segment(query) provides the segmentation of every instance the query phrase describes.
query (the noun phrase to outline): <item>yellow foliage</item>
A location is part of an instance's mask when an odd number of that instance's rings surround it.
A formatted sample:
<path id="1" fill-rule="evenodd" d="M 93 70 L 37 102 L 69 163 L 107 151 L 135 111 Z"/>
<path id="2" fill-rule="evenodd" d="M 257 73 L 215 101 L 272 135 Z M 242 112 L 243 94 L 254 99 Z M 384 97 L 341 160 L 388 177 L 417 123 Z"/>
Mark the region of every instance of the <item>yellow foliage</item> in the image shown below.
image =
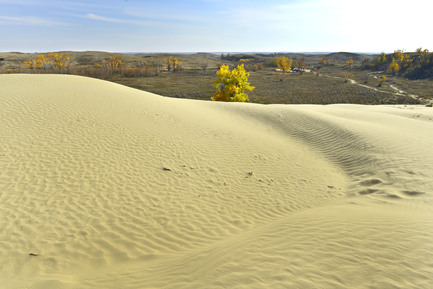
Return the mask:
<path id="1" fill-rule="evenodd" d="M 35 62 L 36 61 L 30 60 L 28 61 L 24 61 L 24 66 L 30 68 L 30 69 L 34 69 L 36 65 Z"/>
<path id="2" fill-rule="evenodd" d="M 111 69 L 114 70 L 118 69 L 119 68 L 123 65 L 123 56 L 119 54 L 113 54 L 115 55 L 111 55 L 109 58 L 108 64 Z"/>
<path id="3" fill-rule="evenodd" d="M 392 62 L 389 67 L 390 70 L 392 74 L 396 74 L 399 70 L 400 68 L 398 64 L 393 57 Z"/>
<path id="4" fill-rule="evenodd" d="M 398 61 L 402 62 L 404 58 L 404 54 L 402 50 L 395 50 L 394 52 L 394 56 Z"/>
<path id="5" fill-rule="evenodd" d="M 169 71 L 173 70 L 173 72 L 179 69 L 182 62 L 180 62 L 177 58 L 173 58 L 171 55 L 169 58 L 164 59 L 165 64 L 166 62 L 167 70 Z"/>
<path id="6" fill-rule="evenodd" d="M 231 71 L 228 65 L 222 65 L 217 73 L 218 79 L 213 81 L 214 85 L 217 90 L 214 95 L 211 99 L 214 101 L 239 102 L 244 102 L 249 100 L 248 96 L 245 91 L 251 91 L 255 88 L 248 83 L 248 79 L 249 73 L 245 72 L 244 64 L 238 66 Z"/>
<path id="7" fill-rule="evenodd" d="M 178 70 L 180 66 L 182 63 L 180 61 L 179 62 L 177 58 L 174 58 L 170 57 L 170 58 L 172 65 L 173 71 L 174 71 Z"/>
<path id="8" fill-rule="evenodd" d="M 322 57 L 319 63 L 322 64 L 326 64 L 327 62 L 326 56 L 322 56 Z"/>
<path id="9" fill-rule="evenodd" d="M 429 51 L 430 50 L 426 49 L 423 50 L 421 46 L 420 48 L 416 49 L 416 54 L 419 56 L 423 57 L 427 55 Z"/>
<path id="10" fill-rule="evenodd" d="M 382 55 L 378 56 L 378 60 L 376 61 L 380 64 L 382 64 L 386 63 L 386 57 L 385 53 L 381 53 L 381 54 Z"/>
<path id="11" fill-rule="evenodd" d="M 346 61 L 345 66 L 349 66 L 353 65 L 354 62 L 351 56 L 350 59 Z"/>
<path id="12" fill-rule="evenodd" d="M 24 62 L 24 66 L 33 69 L 59 69 L 66 68 L 68 65 L 70 60 L 69 55 L 69 53 L 57 53 L 51 52 L 46 55 L 42 54 L 38 55 L 36 59 L 27 61 Z"/>
<path id="13" fill-rule="evenodd" d="M 409 54 L 404 54 L 404 58 L 402 62 L 404 68 L 408 68 L 413 61 L 413 59 L 411 59 Z"/>
<path id="14" fill-rule="evenodd" d="M 48 53 L 47 57 L 44 59 L 42 59 L 42 62 L 48 64 L 54 64 L 54 67 L 58 68 L 62 68 L 67 67 L 68 64 L 70 60 L 69 55 L 69 53 L 59 53 L 61 54 L 55 53 Z"/>
<path id="15" fill-rule="evenodd" d="M 289 59 L 289 58 L 283 56 L 279 56 L 281 57 L 278 57 L 277 62 L 278 67 L 283 71 L 283 73 L 290 70 L 292 66 L 292 58 Z"/>

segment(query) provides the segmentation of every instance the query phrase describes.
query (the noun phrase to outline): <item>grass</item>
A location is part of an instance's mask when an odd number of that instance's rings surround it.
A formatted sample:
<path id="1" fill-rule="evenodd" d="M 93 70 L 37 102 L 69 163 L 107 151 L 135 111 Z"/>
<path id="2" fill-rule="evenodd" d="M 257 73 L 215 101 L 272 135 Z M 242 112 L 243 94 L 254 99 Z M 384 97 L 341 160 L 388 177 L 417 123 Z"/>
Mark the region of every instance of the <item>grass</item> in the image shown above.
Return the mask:
<path id="1" fill-rule="evenodd" d="M 323 104 L 342 103 L 373 104 L 418 103 L 410 97 L 400 97 L 392 93 L 376 91 L 347 82 L 345 84 L 344 79 L 329 77 L 323 75 L 317 76 L 313 73 L 296 74 L 286 73 L 285 75 L 276 72 L 271 68 L 265 68 L 254 72 L 250 72 L 249 81 L 256 87 L 253 91 L 249 93 L 250 102 L 266 104 L 276 103 L 283 104 Z M 212 82 L 215 78 L 216 69 L 212 70 L 208 70 L 206 74 L 198 70 L 185 71 L 173 73 L 165 72 L 155 77 L 143 78 L 138 79 L 118 76 L 109 80 L 128 86 L 158 94 L 170 97 L 209 100 L 215 91 Z"/>
<path id="2" fill-rule="evenodd" d="M 288 104 L 321 104 L 344 103 L 369 104 L 400 104 L 422 103 L 409 95 L 419 95 L 426 99 L 433 98 L 433 79 L 415 80 L 410 80 L 400 77 L 392 77 L 387 74 L 388 81 L 380 87 L 378 79 L 382 76 L 383 72 L 376 72 L 362 69 L 360 62 L 364 57 L 373 59 L 377 56 L 339 53 L 328 54 L 328 58 L 338 65 L 318 65 L 322 55 L 312 55 L 286 54 L 295 60 L 303 57 L 308 69 L 320 68 L 319 77 L 315 72 L 299 74 L 295 73 L 288 73 L 284 75 L 275 71 L 274 63 L 279 54 L 236 55 L 221 59 L 220 55 L 201 53 L 190 55 L 172 54 L 182 62 L 183 70 L 175 72 L 164 71 L 163 61 L 170 54 L 150 54 L 124 55 L 125 64 L 123 68 L 115 71 L 110 70 L 106 67 L 95 67 L 96 63 L 101 63 L 109 59 L 111 53 L 101 52 L 71 52 L 71 62 L 69 68 L 60 73 L 78 74 L 103 79 L 169 97 L 209 100 L 215 91 L 212 81 L 216 79 L 217 67 L 222 64 L 227 64 L 233 67 L 238 64 L 238 59 L 249 59 L 246 67 L 257 68 L 250 72 L 249 82 L 256 87 L 249 95 L 251 102 L 267 104 L 275 103 Z M 14 53 L 0 53 L 0 73 L 53 73 L 49 71 L 24 69 L 23 61 L 36 57 L 36 54 Z M 356 61 L 352 68 L 344 67 L 344 60 L 348 57 L 352 57 Z M 391 85 L 408 93 L 404 95 L 398 95 Z M 345 78 L 353 79 L 358 83 L 353 83 Z M 143 67 L 149 67 L 147 71 L 143 72 Z M 143 66 L 145 62 L 151 66 Z"/>
<path id="3" fill-rule="evenodd" d="M 210 98 L 213 94 L 215 90 L 212 82 L 215 78 L 216 70 L 209 71 L 204 75 L 202 71 L 186 70 L 173 73 L 174 72 L 163 72 L 154 77 L 136 78 L 117 76 L 110 79 L 109 80 L 117 83 L 143 90 L 168 97 L 210 100 Z"/>

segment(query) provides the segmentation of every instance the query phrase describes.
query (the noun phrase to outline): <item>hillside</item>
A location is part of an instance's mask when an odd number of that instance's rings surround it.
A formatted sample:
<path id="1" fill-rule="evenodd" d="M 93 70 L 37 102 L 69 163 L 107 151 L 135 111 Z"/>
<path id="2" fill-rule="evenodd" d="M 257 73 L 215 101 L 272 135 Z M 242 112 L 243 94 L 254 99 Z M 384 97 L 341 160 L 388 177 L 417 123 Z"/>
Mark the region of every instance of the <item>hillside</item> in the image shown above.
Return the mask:
<path id="1" fill-rule="evenodd" d="M 218 69 L 223 63 L 233 67 L 242 63 L 250 74 L 252 85 L 256 87 L 249 98 L 255 103 L 310 104 L 353 103 L 360 104 L 412 104 L 429 103 L 433 96 L 433 79 L 407 79 L 406 75 L 414 75 L 414 70 L 409 69 L 407 73 L 393 75 L 388 70 L 389 64 L 376 65 L 378 55 L 360 54 L 343 52 L 326 54 L 298 54 L 294 53 L 220 54 L 205 53 L 185 54 L 115 54 L 107 52 L 87 51 L 85 52 L 59 52 L 58 55 L 68 55 L 68 63 L 59 70 L 52 66 L 28 68 L 24 61 L 34 62 L 36 58 L 44 54 L 36 53 L 32 54 L 15 52 L 7 53 L 0 53 L 0 73 L 62 73 L 87 76 L 111 81 L 121 84 L 170 97 L 209 100 L 215 91 L 212 82 Z M 286 56 L 293 59 L 293 66 L 299 72 L 283 75 L 276 71 L 277 65 L 276 61 L 278 56 Z M 176 59 L 180 64 L 175 71 L 168 69 L 167 63 L 171 59 Z M 121 62 L 113 66 L 111 58 L 121 56 Z M 379 80 L 384 74 L 388 80 L 382 84 Z M 345 65 L 350 59 L 355 62 L 349 66 Z"/>

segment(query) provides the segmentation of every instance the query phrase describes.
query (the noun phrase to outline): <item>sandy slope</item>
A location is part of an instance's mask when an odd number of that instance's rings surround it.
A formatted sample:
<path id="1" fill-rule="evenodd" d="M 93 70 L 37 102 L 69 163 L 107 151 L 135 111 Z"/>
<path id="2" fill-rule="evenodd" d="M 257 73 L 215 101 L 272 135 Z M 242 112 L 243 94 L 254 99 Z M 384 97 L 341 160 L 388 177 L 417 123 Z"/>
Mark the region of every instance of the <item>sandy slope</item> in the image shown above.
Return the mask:
<path id="1" fill-rule="evenodd" d="M 0 75 L 0 288 L 431 288 L 433 281 L 433 109 L 424 107 L 335 105 L 329 106 L 301 106 L 234 104 L 169 99 L 103 81 L 80 77 L 59 75 Z"/>

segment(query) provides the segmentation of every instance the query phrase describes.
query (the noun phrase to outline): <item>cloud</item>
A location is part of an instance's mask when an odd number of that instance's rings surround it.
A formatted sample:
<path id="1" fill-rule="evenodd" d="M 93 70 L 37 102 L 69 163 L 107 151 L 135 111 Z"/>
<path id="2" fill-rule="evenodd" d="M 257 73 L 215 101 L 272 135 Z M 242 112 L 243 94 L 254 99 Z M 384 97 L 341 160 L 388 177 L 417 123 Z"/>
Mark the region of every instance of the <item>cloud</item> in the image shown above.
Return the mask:
<path id="1" fill-rule="evenodd" d="M 204 11 L 181 11 L 183 12 L 169 10 L 165 11 L 159 11 L 162 9 L 155 10 L 138 8 L 134 7 L 135 8 L 127 8 L 123 11 L 126 15 L 140 18 L 145 19 L 151 19 L 156 21 L 175 22 L 192 22 L 205 23 L 218 20 L 213 17 L 212 12 Z"/>
<path id="2" fill-rule="evenodd" d="M 21 25 L 42 26 L 70 26 L 70 24 L 66 23 L 59 22 L 44 18 L 28 16 L 15 17 L 7 16 L 0 16 L 0 22 L 7 23 L 5 24 Z"/>
<path id="3" fill-rule="evenodd" d="M 166 26 L 164 23 L 153 21 L 133 20 L 117 18 L 106 17 L 104 16 L 98 15 L 91 13 L 88 14 L 83 17 L 84 18 L 99 21 L 113 23 L 120 23 L 137 25 L 144 26 Z"/>
<path id="4" fill-rule="evenodd" d="M 82 17 L 87 19 L 105 22 L 114 23 L 119 23 L 136 25 L 149 27 L 156 28 L 154 27 L 165 28 L 173 29 L 188 28 L 195 28 L 195 26 L 178 23 L 173 23 L 165 21 L 151 20 L 137 20 L 117 18 L 107 17 L 90 13 Z"/>
<path id="5" fill-rule="evenodd" d="M 111 18 L 98 15 L 96 15 L 92 13 L 85 15 L 84 18 L 101 21 L 107 22 L 118 23 L 131 23 L 136 21 L 134 21 L 127 20 L 121 19 Z"/>

